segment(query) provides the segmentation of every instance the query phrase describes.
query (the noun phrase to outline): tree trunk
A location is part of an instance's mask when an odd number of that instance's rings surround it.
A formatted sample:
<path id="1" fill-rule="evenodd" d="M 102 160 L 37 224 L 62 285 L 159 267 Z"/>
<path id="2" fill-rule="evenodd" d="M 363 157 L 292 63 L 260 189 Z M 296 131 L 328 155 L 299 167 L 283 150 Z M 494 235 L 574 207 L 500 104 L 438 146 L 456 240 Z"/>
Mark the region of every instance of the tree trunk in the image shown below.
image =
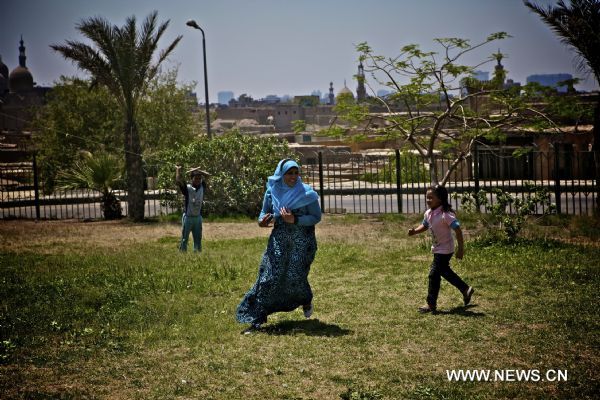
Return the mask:
<path id="1" fill-rule="evenodd" d="M 600 217 L 600 94 L 598 94 L 594 115 L 593 138 L 593 146 L 592 148 L 594 156 L 595 168 L 596 202 L 596 208 L 595 213 L 597 217 Z"/>
<path id="2" fill-rule="evenodd" d="M 127 179 L 128 201 L 128 217 L 135 222 L 141 222 L 144 218 L 144 175 L 140 141 L 136 122 L 131 118 L 127 118 L 125 129 L 125 155 Z"/>

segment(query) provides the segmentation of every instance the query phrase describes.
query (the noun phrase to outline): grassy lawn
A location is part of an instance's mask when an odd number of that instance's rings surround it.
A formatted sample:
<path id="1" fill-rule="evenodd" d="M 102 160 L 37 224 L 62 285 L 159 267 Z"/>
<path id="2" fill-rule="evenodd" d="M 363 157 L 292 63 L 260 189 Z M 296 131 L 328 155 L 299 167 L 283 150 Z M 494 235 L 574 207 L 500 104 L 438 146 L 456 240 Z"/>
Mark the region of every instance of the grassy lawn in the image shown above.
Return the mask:
<path id="1" fill-rule="evenodd" d="M 245 328 L 234 320 L 235 308 L 254 281 L 268 232 L 246 222 L 205 224 L 204 252 L 200 255 L 177 253 L 179 227 L 175 224 L 71 223 L 0 221 L 0 341 L 0 398 L 49 399 L 109 398 L 114 399 L 379 399 L 574 399 L 595 398 L 600 391 L 598 302 L 600 250 L 596 229 L 584 237 L 561 242 L 538 239 L 515 246 L 478 244 L 468 234 L 464 261 L 452 261 L 454 269 L 476 289 L 471 306 L 462 307 L 462 296 L 446 282 L 442 283 L 438 315 L 420 315 L 415 311 L 425 300 L 430 253 L 427 235 L 409 238 L 405 234 L 421 217 L 393 218 L 327 217 L 317 229 L 319 249 L 309 277 L 315 294 L 313 319 L 304 320 L 301 310 L 273 315 L 262 331 L 251 335 L 239 334 Z M 449 382 L 446 370 L 491 370 L 490 382 Z M 514 381 L 494 381 L 494 371 L 539 370 L 540 381 L 517 381 L 516 375 L 507 376 Z M 531 230 L 537 236 L 567 236 L 561 220 Z M 546 381 L 548 370 L 568 371 L 567 381 Z"/>

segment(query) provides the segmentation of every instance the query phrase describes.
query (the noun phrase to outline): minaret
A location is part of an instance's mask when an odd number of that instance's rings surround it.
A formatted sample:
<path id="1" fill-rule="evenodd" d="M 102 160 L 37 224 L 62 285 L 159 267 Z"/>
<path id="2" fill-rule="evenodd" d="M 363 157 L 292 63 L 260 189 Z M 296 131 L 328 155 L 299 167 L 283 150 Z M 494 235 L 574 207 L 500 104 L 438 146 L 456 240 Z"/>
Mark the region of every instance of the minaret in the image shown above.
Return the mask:
<path id="1" fill-rule="evenodd" d="M 27 68 L 26 63 L 25 47 L 22 35 L 21 36 L 19 51 L 19 65 L 14 69 L 13 69 L 9 75 L 9 88 L 10 92 L 25 92 L 34 89 L 34 84 L 33 77 L 30 72 Z"/>
<path id="2" fill-rule="evenodd" d="M 495 67 L 494 75 L 492 81 L 495 81 L 499 86 L 501 89 L 504 85 L 506 76 L 506 72 L 503 65 L 502 66 L 501 61 L 504 57 L 504 56 L 500 51 L 500 49 L 498 49 L 498 53 L 492 55 L 497 60 L 497 64 Z"/>
<path id="3" fill-rule="evenodd" d="M 357 102 L 361 102 L 365 101 L 366 97 L 366 91 L 364 83 L 365 80 L 364 69 L 361 61 L 358 67 L 358 73 L 356 77 L 358 81 L 357 94 Z"/>
<path id="4" fill-rule="evenodd" d="M 24 68 L 28 68 L 26 66 L 26 59 L 24 42 L 21 34 L 21 37 L 19 49 L 19 65 Z"/>
<path id="5" fill-rule="evenodd" d="M 330 82 L 329 95 L 329 105 L 334 105 L 335 101 L 334 90 L 333 86 L 333 82 Z"/>

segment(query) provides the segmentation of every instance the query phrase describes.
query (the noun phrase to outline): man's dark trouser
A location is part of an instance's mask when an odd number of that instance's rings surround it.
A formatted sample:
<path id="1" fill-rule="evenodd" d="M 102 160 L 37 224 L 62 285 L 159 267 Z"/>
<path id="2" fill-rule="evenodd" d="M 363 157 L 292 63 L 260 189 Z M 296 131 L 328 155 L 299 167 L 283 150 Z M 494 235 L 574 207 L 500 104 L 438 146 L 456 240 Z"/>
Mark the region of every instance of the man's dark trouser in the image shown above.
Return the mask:
<path id="1" fill-rule="evenodd" d="M 454 253 L 446 254 L 438 254 L 434 253 L 434 259 L 430 269 L 427 303 L 430 307 L 435 309 L 437 305 L 437 300 L 440 288 L 441 278 L 442 276 L 450 283 L 463 293 L 467 290 L 469 286 L 450 268 L 449 262 L 453 254 Z"/>

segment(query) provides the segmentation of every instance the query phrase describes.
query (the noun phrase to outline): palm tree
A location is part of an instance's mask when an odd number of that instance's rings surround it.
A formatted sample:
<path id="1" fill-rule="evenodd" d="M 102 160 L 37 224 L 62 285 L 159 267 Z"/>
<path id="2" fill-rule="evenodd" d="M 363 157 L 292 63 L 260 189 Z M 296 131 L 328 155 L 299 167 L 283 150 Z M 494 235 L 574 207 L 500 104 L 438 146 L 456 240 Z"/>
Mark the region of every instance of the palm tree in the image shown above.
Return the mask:
<path id="1" fill-rule="evenodd" d="M 178 36 L 167 48 L 161 51 L 155 64 L 152 59 L 157 47 L 158 42 L 168 26 L 169 20 L 157 27 L 157 12 L 153 11 L 144 21 L 139 31 L 136 28 L 135 16 L 128 17 L 123 27 L 111 25 L 105 18 L 95 17 L 84 20 L 77 25 L 77 29 L 93 43 L 94 47 L 84 43 L 68 40 L 65 45 L 51 45 L 50 47 L 72 61 L 81 69 L 89 72 L 92 78 L 92 86 L 105 85 L 116 99 L 123 112 L 124 118 L 123 129 L 129 217 L 135 221 L 141 221 L 144 217 L 144 180 L 142 160 L 142 151 L 136 119 L 140 99 L 144 96 L 148 83 L 158 72 L 160 65 L 176 47 L 182 36 Z"/>
<path id="2" fill-rule="evenodd" d="M 556 5 L 545 8 L 529 1 L 524 1 L 525 5 L 539 16 L 560 37 L 561 41 L 574 49 L 579 59 L 578 66 L 581 72 L 593 73 L 598 83 L 600 82 L 600 0 L 571 0 L 568 7 L 563 0 L 559 0 Z M 595 161 L 598 192 L 596 208 L 600 215 L 600 185 L 598 181 L 600 177 L 600 94 L 597 98 L 594 114 L 594 122 L 593 135 L 594 139 L 593 148 Z"/>
<path id="3" fill-rule="evenodd" d="M 101 208 L 105 219 L 109 220 L 114 219 L 118 219 L 122 217 L 122 211 L 120 202 L 115 195 L 113 191 L 114 185 L 120 181 L 122 177 L 122 167 L 118 159 L 110 154 L 104 153 L 95 156 L 90 153 L 84 152 L 80 160 L 76 161 L 70 170 L 59 172 L 57 176 L 57 183 L 59 188 L 63 190 L 74 189 L 90 189 L 98 191 L 102 194 L 101 201 Z"/>

